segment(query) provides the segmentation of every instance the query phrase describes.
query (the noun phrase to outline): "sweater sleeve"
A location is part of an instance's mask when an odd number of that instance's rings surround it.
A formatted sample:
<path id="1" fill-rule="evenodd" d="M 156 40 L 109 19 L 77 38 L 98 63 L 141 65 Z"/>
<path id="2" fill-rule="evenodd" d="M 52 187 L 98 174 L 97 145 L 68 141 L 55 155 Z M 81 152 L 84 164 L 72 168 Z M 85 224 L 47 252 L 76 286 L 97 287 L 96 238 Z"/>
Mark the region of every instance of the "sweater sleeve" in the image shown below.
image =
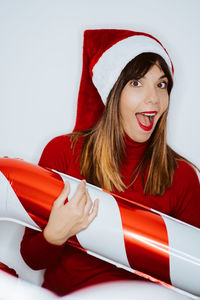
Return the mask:
<path id="1" fill-rule="evenodd" d="M 33 230 L 29 228 L 26 228 L 21 244 L 21 254 L 24 260 L 28 266 L 35 270 L 43 269 L 46 268 L 56 261 L 60 256 L 62 252 L 64 245 L 59 246 L 50 244 L 46 241 L 44 237 L 43 232 L 38 232 Z M 67 169 L 71 150 L 69 138 L 66 136 L 59 136 L 50 141 L 44 149 L 39 162 L 39 166 L 46 167 L 57 170 L 63 173 L 67 173 Z"/>
<path id="2" fill-rule="evenodd" d="M 26 228 L 25 231 L 21 244 L 21 250 L 20 248 L 21 254 L 22 256 L 27 265 L 34 270 L 37 270 L 44 269 L 55 263 L 56 261 L 60 256 L 62 252 L 64 245 L 59 246 L 51 244 L 46 241 L 44 237 L 43 232 L 38 232 L 33 230 L 29 228 Z"/>
<path id="3" fill-rule="evenodd" d="M 195 169 L 191 166 L 185 162 L 181 161 L 180 160 L 178 168 L 175 173 L 174 177 L 174 181 L 176 186 L 176 192 L 177 190 L 176 199 L 173 209 L 174 213 L 174 217 L 194 226 L 200 228 L 200 185 L 198 177 Z"/>

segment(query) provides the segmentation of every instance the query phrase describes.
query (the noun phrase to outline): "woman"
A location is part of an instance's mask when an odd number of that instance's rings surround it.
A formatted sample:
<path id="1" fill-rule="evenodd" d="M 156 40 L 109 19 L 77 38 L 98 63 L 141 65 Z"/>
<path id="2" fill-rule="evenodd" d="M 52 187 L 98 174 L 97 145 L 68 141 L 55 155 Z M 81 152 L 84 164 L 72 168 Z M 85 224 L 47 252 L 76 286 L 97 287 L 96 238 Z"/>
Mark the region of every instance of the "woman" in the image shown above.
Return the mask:
<path id="1" fill-rule="evenodd" d="M 83 180 L 71 200 L 65 205 L 65 201 L 69 194 L 70 188 L 68 183 L 54 204 L 47 225 L 41 234 L 27 228 L 21 245 L 21 254 L 28 265 L 34 269 L 46 269 L 43 286 L 55 292 L 61 296 L 80 288 L 93 284 L 107 281 L 123 279 L 137 279 L 135 275 L 77 250 L 66 244 L 68 239 L 89 226 L 96 216 L 98 211 L 98 199 L 92 204 L 90 197 L 85 186 L 85 179 L 91 183 L 129 199 L 153 208 L 195 226 L 200 227 L 200 189 L 197 175 L 192 165 L 171 149 L 166 142 L 166 123 L 169 105 L 169 97 L 173 83 L 172 79 L 173 67 L 167 52 L 155 38 L 147 34 L 121 30 L 90 30 L 85 32 L 84 40 L 83 65 L 83 71 L 80 88 L 78 106 L 78 115 L 75 130 L 72 134 L 56 137 L 44 148 L 39 164 L 43 167 L 49 167 Z M 104 110 L 101 100 L 106 104 Z"/>

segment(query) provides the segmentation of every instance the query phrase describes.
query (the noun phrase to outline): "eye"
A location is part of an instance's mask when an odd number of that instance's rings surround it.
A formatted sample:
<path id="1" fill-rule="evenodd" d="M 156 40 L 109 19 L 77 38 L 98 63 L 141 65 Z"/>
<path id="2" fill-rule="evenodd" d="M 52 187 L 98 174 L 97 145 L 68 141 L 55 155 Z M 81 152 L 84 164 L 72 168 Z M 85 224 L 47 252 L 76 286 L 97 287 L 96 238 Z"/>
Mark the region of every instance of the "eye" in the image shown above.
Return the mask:
<path id="1" fill-rule="evenodd" d="M 158 84 L 157 86 L 162 89 L 167 89 L 168 83 L 165 81 L 163 81 L 159 83 Z"/>
<path id="2" fill-rule="evenodd" d="M 132 86 L 137 87 L 138 87 L 142 86 L 141 82 L 137 80 L 131 80 L 130 83 Z"/>

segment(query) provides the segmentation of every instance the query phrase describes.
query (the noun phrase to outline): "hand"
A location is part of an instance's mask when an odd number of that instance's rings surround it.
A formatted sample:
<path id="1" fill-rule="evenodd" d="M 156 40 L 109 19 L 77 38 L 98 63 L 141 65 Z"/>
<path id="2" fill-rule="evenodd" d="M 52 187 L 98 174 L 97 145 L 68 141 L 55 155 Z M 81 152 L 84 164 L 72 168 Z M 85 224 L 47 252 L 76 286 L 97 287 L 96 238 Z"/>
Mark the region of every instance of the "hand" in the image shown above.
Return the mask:
<path id="1" fill-rule="evenodd" d="M 86 183 L 84 179 L 78 186 L 76 191 L 70 201 L 66 203 L 65 202 L 70 192 L 70 183 L 66 182 L 63 190 L 59 197 L 55 200 L 52 208 L 48 222 L 45 228 L 43 233 L 45 238 L 49 243 L 57 245 L 61 245 L 65 243 L 69 238 L 81 231 L 87 228 L 89 224 L 93 221 L 97 214 L 98 208 L 98 199 L 95 200 L 94 205 L 92 201 L 86 188 Z"/>

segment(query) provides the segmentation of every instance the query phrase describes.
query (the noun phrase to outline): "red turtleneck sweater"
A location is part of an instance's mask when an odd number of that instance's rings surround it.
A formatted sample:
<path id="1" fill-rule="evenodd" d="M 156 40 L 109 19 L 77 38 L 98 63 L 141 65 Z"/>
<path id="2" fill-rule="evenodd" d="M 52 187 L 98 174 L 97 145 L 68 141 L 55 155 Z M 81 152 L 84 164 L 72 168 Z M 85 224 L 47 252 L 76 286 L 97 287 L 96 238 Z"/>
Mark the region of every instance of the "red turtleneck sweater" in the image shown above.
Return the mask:
<path id="1" fill-rule="evenodd" d="M 64 295 L 80 288 L 90 285 L 106 281 L 125 279 L 133 279 L 137 278 L 135 275 L 73 248 L 66 244 L 61 246 L 57 246 L 50 244 L 45 240 L 42 232 L 40 233 L 27 228 L 24 235 L 21 245 L 21 254 L 27 264 L 33 269 L 46 269 L 45 273 L 43 286 L 51 290 L 60 295 Z M 122 193 L 115 191 L 115 193 L 129 199 L 145 205 L 195 226 L 200 228 L 200 184 L 195 170 L 185 162 L 179 161 L 178 167 L 175 171 L 173 183 L 166 191 L 164 195 L 158 196 L 144 195 L 143 190 L 141 177 L 139 176 L 132 186 Z M 83 180 L 79 170 L 79 159 L 77 159 L 80 153 L 82 142 L 81 138 L 77 143 L 73 153 L 70 146 L 70 140 L 68 136 L 60 136 L 53 139 L 45 148 L 39 162 L 39 166 L 51 168 Z M 126 136 L 126 157 L 121 169 L 121 172 L 124 183 L 128 186 L 131 182 L 131 174 L 141 159 L 147 145 L 147 143 L 137 143 Z"/>

